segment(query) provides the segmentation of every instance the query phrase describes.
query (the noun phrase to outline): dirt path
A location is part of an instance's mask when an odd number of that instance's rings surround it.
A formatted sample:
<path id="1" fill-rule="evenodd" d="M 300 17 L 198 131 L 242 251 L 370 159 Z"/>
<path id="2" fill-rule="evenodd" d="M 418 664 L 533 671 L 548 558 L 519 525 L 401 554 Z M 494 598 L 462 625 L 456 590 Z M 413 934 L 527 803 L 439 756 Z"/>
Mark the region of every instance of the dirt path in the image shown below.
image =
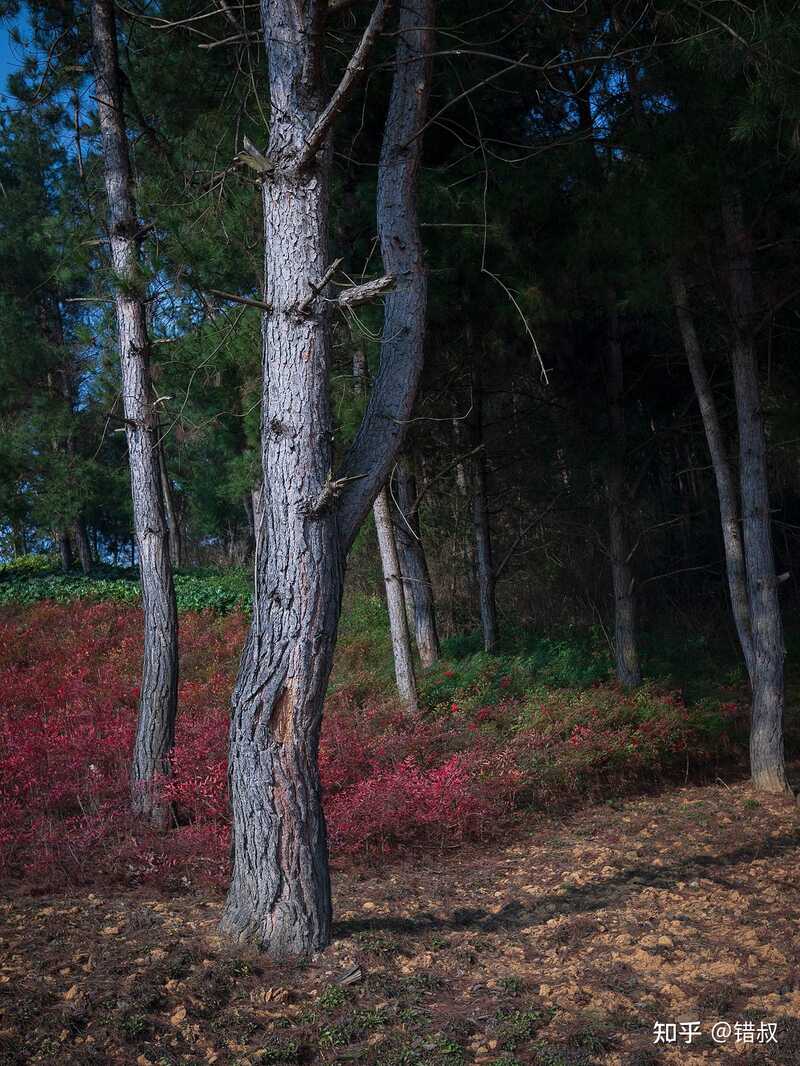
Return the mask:
<path id="1" fill-rule="evenodd" d="M 337 942 L 320 960 L 303 970 L 274 967 L 252 953 L 227 950 L 214 933 L 222 899 L 166 898 L 131 892 L 32 899 L 13 893 L 0 907 L 0 1066 L 19 1062 L 231 1065 L 354 1062 L 384 1066 L 456 1066 L 460 1063 L 647 1066 L 651 1063 L 751 1062 L 800 1063 L 800 892 L 800 810 L 783 799 L 755 799 L 746 785 L 688 788 L 537 822 L 533 829 L 502 848 L 460 850 L 336 874 Z M 654 1045 L 656 1022 L 675 1025 L 676 1043 Z M 357 963 L 364 977 L 346 988 L 334 982 Z M 721 1044 L 712 1039 L 713 1024 L 741 1025 Z"/>

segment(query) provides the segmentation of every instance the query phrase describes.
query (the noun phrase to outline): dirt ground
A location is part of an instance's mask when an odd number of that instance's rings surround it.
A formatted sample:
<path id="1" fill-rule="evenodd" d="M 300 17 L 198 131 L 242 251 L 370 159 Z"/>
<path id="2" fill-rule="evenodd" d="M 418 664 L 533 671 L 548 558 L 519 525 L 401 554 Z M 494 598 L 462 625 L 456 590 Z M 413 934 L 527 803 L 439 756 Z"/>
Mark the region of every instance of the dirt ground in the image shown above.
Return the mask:
<path id="1" fill-rule="evenodd" d="M 659 1063 L 752 1062 L 800 1064 L 800 894 L 800 808 L 781 798 L 756 798 L 747 785 L 718 782 L 536 820 L 504 846 L 444 851 L 335 872 L 336 940 L 329 950 L 307 967 L 277 967 L 253 952 L 229 949 L 215 933 L 222 900 L 187 893 L 170 899 L 140 890 L 31 898 L 12 888 L 0 904 L 0 1062 L 151 1066 L 357 1062 L 377 1066 L 456 1066 L 460 1063 L 637 1066 Z M 354 984 L 336 983 L 357 967 Z"/>

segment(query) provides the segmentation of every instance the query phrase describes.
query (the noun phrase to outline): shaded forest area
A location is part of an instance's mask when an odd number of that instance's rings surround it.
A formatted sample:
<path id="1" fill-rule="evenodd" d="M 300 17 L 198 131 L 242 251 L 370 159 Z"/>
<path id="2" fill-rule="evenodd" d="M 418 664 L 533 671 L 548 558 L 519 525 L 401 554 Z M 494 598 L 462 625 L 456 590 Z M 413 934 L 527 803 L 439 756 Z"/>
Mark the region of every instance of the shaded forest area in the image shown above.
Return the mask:
<path id="1" fill-rule="evenodd" d="M 349 1059 L 388 1066 L 697 1062 L 750 1049 L 757 1061 L 800 1062 L 792 866 L 797 848 L 800 460 L 794 348 L 799 329 L 800 4 L 717 0 L 483 4 L 408 0 L 160 0 L 6 0 L 0 8 L 19 56 L 0 122 L 0 872 L 10 891 L 0 944 L 0 1061 L 308 1063 Z M 689 1017 L 751 1023 L 764 1039 L 659 1041 L 657 1025 Z M 102 980 L 92 976 L 106 936 L 124 938 Z M 55 916 L 53 948 L 41 946 L 41 917 Z M 38 1002 L 42 965 L 61 976 Z M 487 974 L 489 940 L 497 946 L 503 973 Z M 91 902 L 104 922 L 70 918 Z M 698 983 L 683 934 L 709 979 Z"/>

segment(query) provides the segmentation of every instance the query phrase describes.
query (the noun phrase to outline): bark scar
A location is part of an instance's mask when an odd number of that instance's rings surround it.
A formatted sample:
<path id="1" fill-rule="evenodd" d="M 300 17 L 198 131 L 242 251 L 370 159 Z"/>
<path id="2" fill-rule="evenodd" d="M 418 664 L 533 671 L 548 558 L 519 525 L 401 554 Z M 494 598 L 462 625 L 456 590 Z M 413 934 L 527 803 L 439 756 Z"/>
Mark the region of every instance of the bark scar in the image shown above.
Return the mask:
<path id="1" fill-rule="evenodd" d="M 293 690 L 290 682 L 282 690 L 275 702 L 270 719 L 270 727 L 274 740 L 279 744 L 284 744 L 289 737 L 292 719 Z"/>

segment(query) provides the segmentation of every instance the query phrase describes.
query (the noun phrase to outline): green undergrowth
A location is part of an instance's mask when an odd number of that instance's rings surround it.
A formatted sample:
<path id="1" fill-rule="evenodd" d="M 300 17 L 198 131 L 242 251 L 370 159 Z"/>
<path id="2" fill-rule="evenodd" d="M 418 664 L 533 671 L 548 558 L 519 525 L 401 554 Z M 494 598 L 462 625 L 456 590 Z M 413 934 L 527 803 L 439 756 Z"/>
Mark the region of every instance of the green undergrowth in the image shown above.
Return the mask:
<path id="1" fill-rule="evenodd" d="M 523 717 L 556 689 L 567 703 L 566 694 L 604 687 L 613 679 L 613 664 L 607 637 L 601 626 L 586 628 L 571 627 L 547 634 L 519 628 L 505 630 L 496 654 L 484 653 L 479 632 L 456 635 L 442 642 L 442 659 L 427 671 L 419 671 L 420 704 L 433 715 L 449 713 L 454 706 L 467 713 L 514 703 Z M 712 736 L 731 728 L 729 719 L 719 708 L 733 693 L 746 694 L 746 679 L 728 627 L 712 624 L 676 631 L 674 626 L 644 631 L 641 638 L 644 675 L 659 690 L 680 690 L 703 735 Z M 346 689 L 358 700 L 394 696 L 394 672 L 387 609 L 380 595 L 346 594 L 340 625 L 336 660 L 330 686 L 331 692 Z M 141 598 L 137 569 L 99 566 L 87 577 L 77 571 L 62 573 L 54 556 L 30 555 L 0 565 L 0 605 L 29 605 L 46 599 L 64 603 L 81 600 L 135 603 Z M 251 606 L 251 577 L 248 570 L 240 569 L 178 571 L 174 577 L 179 611 L 249 611 Z M 787 728 L 793 734 L 798 724 L 792 709 L 800 703 L 800 678 L 796 681 L 791 667 L 800 652 L 800 630 L 787 632 Z"/>
<path id="2" fill-rule="evenodd" d="M 88 577 L 77 571 L 62 572 L 50 556 L 28 556 L 0 565 L 0 605 L 30 605 L 45 599 L 65 603 L 82 600 L 134 603 L 140 599 L 140 584 L 137 569 L 103 566 L 98 566 Z M 208 609 L 224 612 L 240 609 L 249 610 L 252 594 L 249 574 L 240 569 L 220 570 L 177 571 L 174 576 L 178 611 L 197 611 Z"/>

